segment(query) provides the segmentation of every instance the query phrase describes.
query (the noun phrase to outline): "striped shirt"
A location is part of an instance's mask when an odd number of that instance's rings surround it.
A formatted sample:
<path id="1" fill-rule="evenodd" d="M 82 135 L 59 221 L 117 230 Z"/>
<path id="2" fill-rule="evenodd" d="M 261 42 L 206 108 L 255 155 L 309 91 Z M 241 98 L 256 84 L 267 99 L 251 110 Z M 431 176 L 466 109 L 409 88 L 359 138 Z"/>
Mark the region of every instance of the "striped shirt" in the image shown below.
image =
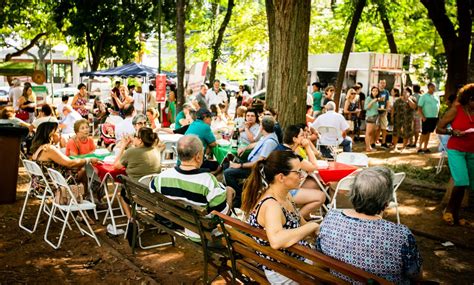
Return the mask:
<path id="1" fill-rule="evenodd" d="M 150 182 L 150 188 L 151 192 L 158 192 L 172 199 L 181 200 L 191 204 L 207 208 L 209 213 L 215 210 L 226 214 L 228 210 L 228 206 L 226 202 L 226 190 L 222 184 L 218 182 L 216 178 L 208 172 L 204 172 L 200 169 L 188 170 L 184 170 L 177 166 L 174 168 L 168 169 L 164 171 Z M 193 238 L 199 238 L 199 235 L 188 230 L 186 230 L 186 234 Z"/>

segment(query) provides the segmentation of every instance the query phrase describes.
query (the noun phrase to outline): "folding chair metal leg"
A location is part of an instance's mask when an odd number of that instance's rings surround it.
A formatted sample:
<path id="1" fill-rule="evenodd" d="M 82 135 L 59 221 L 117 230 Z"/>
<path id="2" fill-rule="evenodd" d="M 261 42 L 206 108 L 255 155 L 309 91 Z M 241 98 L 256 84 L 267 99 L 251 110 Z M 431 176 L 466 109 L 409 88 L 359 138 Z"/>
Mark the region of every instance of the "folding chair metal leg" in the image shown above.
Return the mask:
<path id="1" fill-rule="evenodd" d="M 49 213 L 50 209 L 45 205 L 46 201 L 46 197 L 48 193 L 47 189 L 45 189 L 41 198 L 40 206 L 37 213 L 34 225 L 32 229 L 30 229 L 23 225 L 23 219 L 28 201 L 29 197 L 31 196 L 32 192 L 31 186 L 32 182 L 30 181 L 26 195 L 20 215 L 19 222 L 19 227 L 29 233 L 33 233 L 36 229 L 38 224 L 41 213 L 44 212 L 47 214 Z"/>
<path id="2" fill-rule="evenodd" d="M 147 246 L 143 245 L 142 238 L 143 237 L 141 237 L 145 230 L 146 229 L 140 229 L 139 223 L 136 220 L 138 231 L 138 237 L 139 245 L 141 249 L 149 249 L 161 247 L 171 245 L 175 244 L 174 243 L 174 237 L 172 236 L 170 236 L 172 240 L 173 241 L 167 242 L 166 242 L 150 245 Z"/>
<path id="3" fill-rule="evenodd" d="M 57 249 L 60 247 L 64 234 L 65 229 L 68 224 L 68 220 L 70 212 L 68 210 L 67 212 L 63 219 L 56 217 L 58 219 L 62 221 L 63 221 L 63 226 L 62 224 L 61 230 L 57 244 L 53 244 L 48 238 L 48 234 L 51 222 L 53 215 L 51 215 L 49 216 L 48 221 L 45 232 L 44 236 L 44 240 L 55 249 Z M 53 205 L 53 209 L 55 209 L 55 205 Z"/>

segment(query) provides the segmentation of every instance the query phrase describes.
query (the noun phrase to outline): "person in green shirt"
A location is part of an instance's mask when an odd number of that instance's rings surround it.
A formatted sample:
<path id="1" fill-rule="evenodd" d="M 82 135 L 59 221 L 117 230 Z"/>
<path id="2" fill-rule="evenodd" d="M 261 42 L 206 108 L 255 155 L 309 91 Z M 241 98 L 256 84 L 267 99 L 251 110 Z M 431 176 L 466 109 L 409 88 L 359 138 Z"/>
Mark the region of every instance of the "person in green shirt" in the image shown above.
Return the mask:
<path id="1" fill-rule="evenodd" d="M 192 107 L 190 104 L 186 103 L 183 105 L 183 109 L 177 114 L 175 124 L 175 129 L 178 129 L 184 126 L 191 124 L 193 121 L 190 114 L 190 109 L 191 111 Z"/>
<path id="2" fill-rule="evenodd" d="M 168 118 L 170 123 L 175 123 L 176 119 L 176 99 L 175 92 L 172 90 L 169 91 L 168 102 L 169 102 L 168 105 L 169 109 L 168 114 Z"/>
<path id="3" fill-rule="evenodd" d="M 313 116 L 316 117 L 320 114 L 322 110 L 321 105 L 322 97 L 323 95 L 321 91 L 320 93 L 321 86 L 322 88 L 321 83 L 317 82 L 313 82 L 312 84 L 313 94 L 312 92 L 313 98 Z"/>
<path id="4" fill-rule="evenodd" d="M 437 86 L 433 83 L 428 83 L 428 92 L 420 97 L 418 103 L 418 113 L 421 119 L 422 123 L 422 134 L 420 140 L 420 146 L 417 152 L 420 153 L 428 153 L 431 151 L 427 148 L 428 144 L 430 135 L 435 129 L 438 121 L 438 116 L 440 108 L 440 100 L 438 96 L 434 94 Z"/>

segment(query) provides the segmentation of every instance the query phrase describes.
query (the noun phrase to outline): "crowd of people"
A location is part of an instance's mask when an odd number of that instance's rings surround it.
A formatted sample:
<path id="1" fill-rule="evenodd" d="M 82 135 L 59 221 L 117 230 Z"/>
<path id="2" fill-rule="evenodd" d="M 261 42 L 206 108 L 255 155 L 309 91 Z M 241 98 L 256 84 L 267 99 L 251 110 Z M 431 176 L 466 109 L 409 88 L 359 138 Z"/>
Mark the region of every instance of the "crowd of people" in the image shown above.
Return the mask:
<path id="1" fill-rule="evenodd" d="M 360 82 L 348 90 L 341 102 L 334 102 L 334 87 L 316 82 L 312 84 L 312 93 L 307 94 L 307 122 L 282 128 L 278 123 L 278 114 L 267 106 L 261 113 L 252 107 L 254 103 L 246 86 L 241 86 L 236 95 L 235 117 L 230 115 L 231 98 L 224 85 L 217 79 L 210 88 L 203 83 L 197 95 L 187 91 L 183 109 L 178 111 L 174 87 L 170 88 L 165 104 L 158 105 L 152 93 L 143 95 L 139 87 L 116 84 L 110 95 L 108 106 L 97 97 L 92 108 L 88 108 L 86 85 L 80 84 L 71 104 L 65 97 L 62 104 L 53 107 L 44 103 L 36 118 L 34 95 L 28 82 L 22 87 L 15 81 L 11 90 L 12 106 L 4 108 L 1 118 L 19 121 L 33 133 L 28 153 L 39 164 L 73 173 L 78 181 L 88 187 L 84 167 L 88 163 L 101 163 L 95 158 L 74 158 L 74 156 L 91 153 L 98 147 L 89 129 L 90 124 L 101 124 L 101 142 L 113 137 L 114 142 L 107 145 L 115 154 L 114 167 L 118 169 L 125 167 L 127 176 L 136 181 L 149 174 L 162 173 L 149 184 L 150 190 L 228 214 L 241 210 L 250 226 L 266 230 L 269 242 L 255 238 L 258 243 L 282 250 L 295 244 L 307 246 L 396 283 L 405 284 L 420 277 L 422 260 L 413 235 L 407 227 L 383 219 L 383 213 L 393 196 L 393 172 L 385 167 L 373 167 L 357 172 L 350 196 L 353 210 L 329 210 L 320 224 L 313 215 L 326 201 L 326 195 L 319 187 L 311 173 L 317 172 L 317 159 L 334 157 L 332 145 L 341 145 L 344 152 L 350 152 L 365 126 L 365 152 L 372 152 L 378 147 L 398 151 L 398 141 L 402 139 L 402 150 L 419 145 L 417 153 L 429 153 L 428 142 L 433 131 L 451 136 L 447 144 L 449 165 L 455 186 L 443 219 L 450 224 L 467 224 L 458 213 L 465 189 L 474 187 L 474 119 L 474 84 L 465 85 L 460 91 L 456 101 L 439 122 L 440 98 L 434 93 L 436 86 L 432 83 L 428 84 L 428 91 L 422 95 L 420 87 L 386 90 L 385 79 L 370 88 L 370 94 L 365 97 Z M 159 132 L 183 135 L 176 144 L 178 159 L 176 166 L 162 171 Z M 213 158 L 213 151 L 219 146 L 220 136 L 225 139 L 235 140 L 236 153 L 229 154 L 222 163 Z M 292 284 L 292 280 L 264 267 L 268 280 L 273 284 Z M 126 193 L 122 191 L 121 200 L 127 215 L 131 218 Z M 323 127 L 332 127 L 337 132 L 323 133 L 319 130 Z M 390 128 L 392 132 L 391 146 L 387 140 L 387 132 Z M 197 234 L 187 231 L 190 238 L 197 238 Z M 341 273 L 332 272 L 344 279 L 351 281 Z M 336 112 L 337 103 L 341 106 L 342 113 Z M 55 116 L 54 109 L 60 112 Z"/>

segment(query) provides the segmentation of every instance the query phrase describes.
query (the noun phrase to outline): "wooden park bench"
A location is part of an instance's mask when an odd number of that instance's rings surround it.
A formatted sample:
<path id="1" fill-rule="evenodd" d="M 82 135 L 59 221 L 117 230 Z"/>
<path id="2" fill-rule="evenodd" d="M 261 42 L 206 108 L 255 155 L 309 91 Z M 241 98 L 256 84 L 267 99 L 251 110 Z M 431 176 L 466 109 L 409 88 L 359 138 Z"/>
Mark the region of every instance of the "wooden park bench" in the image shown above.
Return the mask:
<path id="1" fill-rule="evenodd" d="M 301 284 L 350 284 L 328 272 L 331 269 L 341 273 L 355 280 L 360 281 L 365 284 L 393 284 L 388 281 L 358 268 L 340 261 L 316 251 L 300 245 L 294 245 L 287 250 L 305 258 L 313 262 L 312 265 L 270 247 L 259 245 L 251 236 L 257 237 L 268 241 L 265 231 L 252 227 L 246 223 L 215 211 L 212 213 L 220 218 L 220 228 L 224 235 L 229 253 L 229 266 L 231 267 L 232 275 L 237 279 L 245 284 L 269 284 L 263 271 L 258 265 L 264 265 L 268 268 L 288 277 Z M 256 254 L 256 250 L 268 256 L 272 257 L 274 261 L 263 258 Z"/>
<path id="2" fill-rule="evenodd" d="M 173 247 L 175 237 L 195 247 L 203 252 L 204 266 L 204 274 L 203 279 L 204 283 L 208 283 L 220 275 L 225 279 L 230 281 L 231 277 L 227 274 L 229 271 L 226 254 L 228 252 L 223 245 L 221 237 L 217 237 L 212 233 L 217 227 L 219 223 L 219 219 L 214 216 L 210 218 L 206 217 L 209 213 L 205 208 L 190 204 L 180 200 L 173 200 L 159 193 L 150 193 L 149 189 L 146 185 L 134 182 L 127 177 L 121 175 L 120 178 L 126 189 L 127 195 L 132 202 L 132 217 L 136 221 L 154 226 L 163 231 L 171 237 Z M 185 235 L 183 230 L 177 230 L 168 221 L 199 234 L 201 242 L 195 242 L 191 240 Z M 209 280 L 208 264 L 217 269 L 217 276 Z M 132 245 L 133 253 L 136 244 L 137 236 L 136 231 L 134 231 Z M 165 224 L 162 219 L 156 219 L 156 214 L 168 220 Z M 208 245 L 215 245 L 220 243 L 221 247 L 213 247 Z M 138 206 L 143 207 L 137 211 Z"/>

